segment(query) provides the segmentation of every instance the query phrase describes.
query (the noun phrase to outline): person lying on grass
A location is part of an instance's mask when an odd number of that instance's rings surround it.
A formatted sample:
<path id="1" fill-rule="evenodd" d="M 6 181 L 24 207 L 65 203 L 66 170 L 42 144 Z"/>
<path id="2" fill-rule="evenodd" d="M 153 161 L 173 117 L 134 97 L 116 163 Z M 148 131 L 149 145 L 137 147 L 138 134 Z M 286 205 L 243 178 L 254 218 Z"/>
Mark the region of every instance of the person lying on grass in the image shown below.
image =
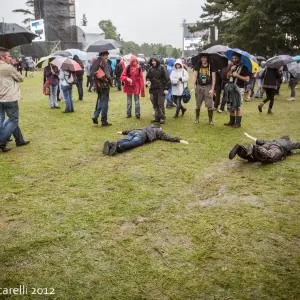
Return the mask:
<path id="1" fill-rule="evenodd" d="M 250 162 L 260 162 L 266 164 L 271 163 L 275 163 L 282 160 L 287 156 L 292 154 L 292 150 L 296 149 L 300 149 L 300 142 L 296 143 L 293 143 L 288 136 L 284 136 L 277 140 L 273 140 L 269 141 L 265 140 L 260 140 L 249 135 L 249 134 L 245 133 L 246 136 L 256 142 L 256 145 L 250 144 L 247 148 L 241 145 L 236 144 L 229 154 L 229 159 L 233 159 L 237 155 L 242 158 L 247 160 Z"/>
<path id="2" fill-rule="evenodd" d="M 184 144 L 189 144 L 188 142 L 180 139 L 176 137 L 169 136 L 164 132 L 159 124 L 154 124 L 144 128 L 140 129 L 126 130 L 122 132 L 118 132 L 118 134 L 126 135 L 125 138 L 115 142 L 106 141 L 104 145 L 103 154 L 112 156 L 118 153 L 121 153 L 126 151 L 143 145 L 147 143 L 150 143 L 156 140 L 163 140 L 172 142 L 176 142 Z"/>

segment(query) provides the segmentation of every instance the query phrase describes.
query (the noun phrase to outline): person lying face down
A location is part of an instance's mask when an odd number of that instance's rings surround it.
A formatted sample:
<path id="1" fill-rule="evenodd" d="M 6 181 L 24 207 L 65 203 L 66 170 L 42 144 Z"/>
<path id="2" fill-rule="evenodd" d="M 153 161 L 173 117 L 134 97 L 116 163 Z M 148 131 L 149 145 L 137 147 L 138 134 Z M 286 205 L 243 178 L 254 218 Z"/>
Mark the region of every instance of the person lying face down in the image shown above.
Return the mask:
<path id="1" fill-rule="evenodd" d="M 189 144 L 188 142 L 176 137 L 169 136 L 162 130 L 161 126 L 157 124 L 154 124 L 141 129 L 126 130 L 118 133 L 127 136 L 122 139 L 118 141 L 114 142 L 105 141 L 104 146 L 103 153 L 106 155 L 112 156 L 118 153 L 121 153 L 126 151 L 143 145 L 147 143 L 150 143 L 156 140 L 163 140 L 167 141 L 180 143 L 185 144 Z"/>
<path id="2" fill-rule="evenodd" d="M 282 160 L 287 156 L 292 154 L 292 150 L 296 149 L 300 149 L 300 142 L 295 143 L 291 141 L 288 136 L 284 136 L 279 139 L 270 141 L 264 140 L 260 140 L 249 135 L 245 133 L 246 136 L 255 141 L 256 144 L 254 145 L 251 144 L 247 147 L 237 144 L 234 147 L 229 154 L 229 159 L 233 159 L 237 155 L 242 158 L 247 160 L 250 162 L 260 162 L 266 164 L 271 163 L 275 163 Z"/>

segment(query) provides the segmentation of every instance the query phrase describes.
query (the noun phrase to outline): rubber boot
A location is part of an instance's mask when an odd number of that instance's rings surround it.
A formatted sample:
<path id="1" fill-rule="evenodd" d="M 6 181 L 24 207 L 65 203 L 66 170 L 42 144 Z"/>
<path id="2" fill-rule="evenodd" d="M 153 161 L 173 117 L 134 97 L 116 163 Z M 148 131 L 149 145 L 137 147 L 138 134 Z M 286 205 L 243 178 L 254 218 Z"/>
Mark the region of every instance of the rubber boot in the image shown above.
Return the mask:
<path id="1" fill-rule="evenodd" d="M 233 124 L 233 128 L 237 128 L 241 127 L 241 124 L 242 116 L 236 116 L 236 120 L 234 126 Z"/>
<path id="2" fill-rule="evenodd" d="M 209 124 L 209 125 L 213 125 L 213 110 L 208 110 Z"/>
<path id="3" fill-rule="evenodd" d="M 226 126 L 234 126 L 236 117 L 231 115 L 230 116 L 230 121 L 229 122 L 224 124 Z"/>
<path id="4" fill-rule="evenodd" d="M 258 106 L 259 113 L 260 112 L 262 112 L 262 107 L 263 109 L 264 104 L 262 101 Z"/>
<path id="5" fill-rule="evenodd" d="M 194 123 L 197 124 L 199 123 L 200 113 L 200 109 L 196 109 L 195 111 L 196 113 L 196 117 Z"/>

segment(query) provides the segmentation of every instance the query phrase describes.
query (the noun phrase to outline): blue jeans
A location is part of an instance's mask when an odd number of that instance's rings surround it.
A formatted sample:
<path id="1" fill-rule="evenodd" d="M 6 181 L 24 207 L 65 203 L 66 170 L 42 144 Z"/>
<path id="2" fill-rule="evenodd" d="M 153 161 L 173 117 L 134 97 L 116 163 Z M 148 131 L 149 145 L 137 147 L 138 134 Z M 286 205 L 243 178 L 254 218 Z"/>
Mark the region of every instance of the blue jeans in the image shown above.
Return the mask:
<path id="1" fill-rule="evenodd" d="M 64 111 L 70 112 L 74 112 L 74 109 L 72 97 L 72 85 L 67 85 L 69 86 L 62 86 L 63 95 L 66 105 L 66 110 Z"/>
<path id="2" fill-rule="evenodd" d="M 165 96 L 165 98 L 167 102 L 167 107 L 173 107 L 174 103 L 173 103 L 172 88 L 171 88 L 167 91 L 169 92 L 168 95 Z"/>
<path id="3" fill-rule="evenodd" d="M 258 84 L 257 91 L 255 97 L 258 98 L 262 98 L 264 93 L 262 92 L 261 91 L 262 80 L 260 77 L 258 80 Z"/>
<path id="4" fill-rule="evenodd" d="M 176 105 L 176 115 L 178 116 L 180 112 L 181 109 L 183 111 L 184 110 L 184 106 L 183 108 L 182 101 L 181 103 L 183 97 L 181 96 L 177 96 L 173 95 L 173 100 Z"/>
<path id="5" fill-rule="evenodd" d="M 127 94 L 127 116 L 131 116 L 132 114 L 132 96 L 134 96 L 135 106 L 135 114 L 136 116 L 140 116 L 140 99 L 138 93 L 137 95 Z"/>
<path id="6" fill-rule="evenodd" d="M 140 146 L 144 144 L 145 144 L 146 140 L 147 140 L 147 136 L 145 132 L 138 130 L 136 130 L 131 132 L 123 139 L 118 141 L 118 152 L 120 153 Z"/>
<path id="7" fill-rule="evenodd" d="M 57 99 L 58 89 L 58 85 L 50 85 L 50 91 L 49 100 L 50 106 L 51 108 L 58 107 Z"/>
<path id="8" fill-rule="evenodd" d="M 100 112 L 101 114 L 101 122 L 103 123 L 107 122 L 108 107 L 109 95 L 109 89 L 105 89 L 101 94 L 98 94 L 98 95 L 95 112 L 94 113 L 94 118 L 97 119 L 99 118 Z"/>
<path id="9" fill-rule="evenodd" d="M 12 134 L 13 130 L 13 126 L 14 126 L 13 122 L 9 119 L 6 119 L 0 126 L 0 144 L 5 145 L 7 145 L 6 144 L 10 138 Z"/>

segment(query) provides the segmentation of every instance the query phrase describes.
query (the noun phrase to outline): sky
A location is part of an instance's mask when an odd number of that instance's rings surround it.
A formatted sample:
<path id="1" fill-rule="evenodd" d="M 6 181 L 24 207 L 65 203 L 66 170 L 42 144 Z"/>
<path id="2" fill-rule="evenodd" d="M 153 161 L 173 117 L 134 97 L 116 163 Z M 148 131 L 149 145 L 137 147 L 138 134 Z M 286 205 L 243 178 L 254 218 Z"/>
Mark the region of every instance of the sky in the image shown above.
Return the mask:
<path id="1" fill-rule="evenodd" d="M 88 26 L 97 26 L 100 20 L 105 19 L 111 19 L 117 30 L 125 41 L 133 41 L 139 44 L 144 42 L 170 44 L 177 47 L 182 47 L 182 30 L 180 25 L 184 18 L 189 22 L 196 22 L 199 18 L 202 12 L 201 7 L 206 0 L 125 0 L 76 0 L 77 4 L 76 12 L 77 14 L 77 25 L 80 25 L 80 20 L 85 12 L 88 20 Z M 0 2 L 5 2 L 5 5 L 1 5 L 0 18 L 9 23 L 13 22 L 22 25 L 22 14 L 18 14 L 12 13 L 12 10 L 19 8 L 25 8 L 25 4 L 26 0 L 0 0 Z"/>

